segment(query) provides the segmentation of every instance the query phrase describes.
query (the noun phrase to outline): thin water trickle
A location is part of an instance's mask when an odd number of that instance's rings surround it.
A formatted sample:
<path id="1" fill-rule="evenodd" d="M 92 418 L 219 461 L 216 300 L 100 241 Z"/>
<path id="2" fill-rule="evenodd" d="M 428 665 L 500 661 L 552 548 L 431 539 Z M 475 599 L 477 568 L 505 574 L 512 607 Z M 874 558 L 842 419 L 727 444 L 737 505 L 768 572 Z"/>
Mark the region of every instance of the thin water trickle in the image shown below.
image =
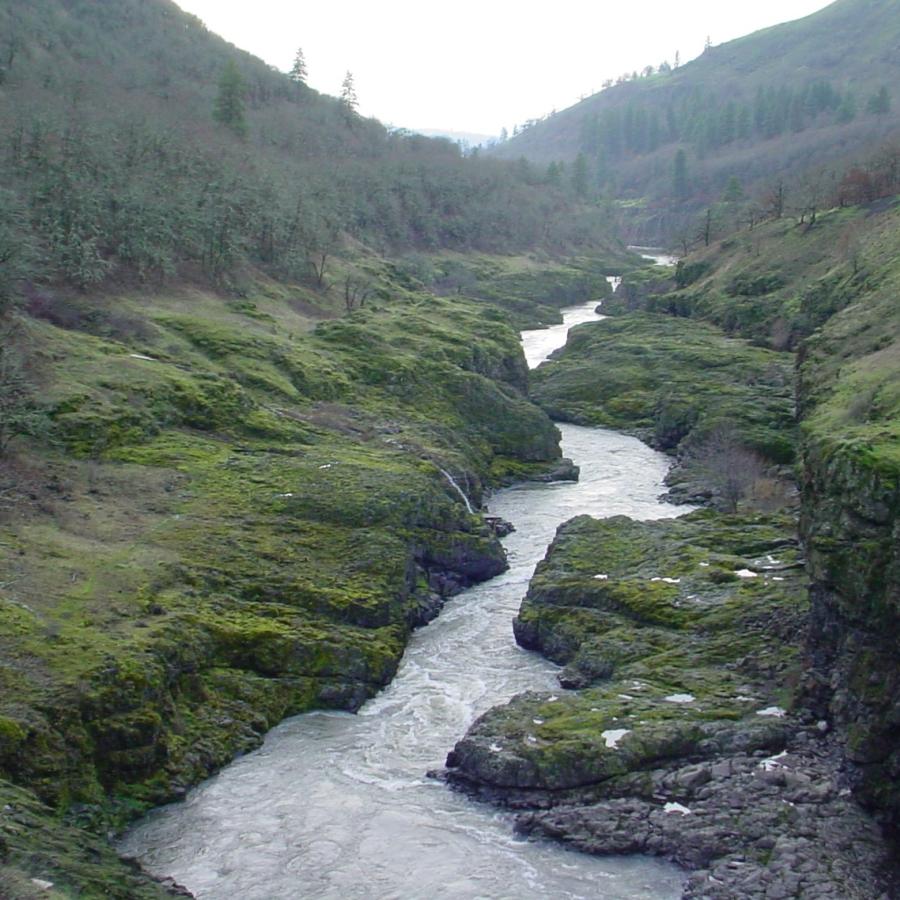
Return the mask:
<path id="1" fill-rule="evenodd" d="M 441 766 L 447 752 L 480 713 L 524 690 L 558 690 L 555 666 L 515 645 L 510 626 L 533 571 L 560 523 L 580 513 L 656 518 L 676 515 L 678 511 L 658 502 L 667 460 L 632 438 L 603 430 L 563 425 L 563 451 L 583 467 L 579 483 L 525 484 L 496 493 L 489 502 L 489 512 L 513 522 L 518 530 L 505 539 L 511 568 L 505 573 L 454 598 L 435 622 L 414 634 L 394 682 L 357 714 L 316 713 L 295 717 L 271 731 L 261 749 L 238 760 L 189 794 L 184 802 L 157 810 L 136 826 L 121 843 L 122 852 L 139 857 L 151 872 L 176 878 L 203 900 L 277 900 L 321 898 L 417 898 L 462 900 L 520 898 L 607 898 L 611 900 L 668 900 L 679 896 L 683 875 L 675 867 L 647 858 L 603 859 L 572 853 L 551 843 L 521 841 L 514 836 L 509 817 L 424 777 L 427 770 Z"/>

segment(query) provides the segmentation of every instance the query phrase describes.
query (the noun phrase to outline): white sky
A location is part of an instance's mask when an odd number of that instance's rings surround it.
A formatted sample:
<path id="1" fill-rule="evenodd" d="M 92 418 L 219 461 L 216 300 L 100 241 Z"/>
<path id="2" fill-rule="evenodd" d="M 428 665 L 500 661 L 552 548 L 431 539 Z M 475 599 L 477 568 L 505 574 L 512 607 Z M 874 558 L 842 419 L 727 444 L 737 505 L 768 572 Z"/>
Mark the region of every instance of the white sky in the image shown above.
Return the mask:
<path id="1" fill-rule="evenodd" d="M 779 22 L 805 16 L 828 5 L 830 0 L 576 0 L 452 0 L 441 4 L 420 0 L 176 0 L 183 9 L 200 17 L 211 30 L 283 70 L 289 69 L 298 46 L 304 49 L 312 88 L 337 95 L 346 70 L 353 71 L 361 112 L 396 126 L 491 134 L 568 106 L 599 88 L 605 79 L 674 57 L 678 49 L 683 63 L 701 53 L 707 34 L 715 45 Z"/>

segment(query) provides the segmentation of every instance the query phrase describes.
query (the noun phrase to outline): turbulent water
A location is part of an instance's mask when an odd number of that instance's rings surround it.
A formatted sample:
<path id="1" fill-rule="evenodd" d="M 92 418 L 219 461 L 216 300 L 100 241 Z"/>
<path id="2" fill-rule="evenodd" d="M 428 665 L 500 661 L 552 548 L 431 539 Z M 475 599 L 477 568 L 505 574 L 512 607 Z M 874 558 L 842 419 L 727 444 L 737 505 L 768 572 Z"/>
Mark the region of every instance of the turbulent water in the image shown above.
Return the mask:
<path id="1" fill-rule="evenodd" d="M 628 249 L 637 252 L 646 259 L 654 261 L 657 265 L 664 266 L 675 266 L 680 258 L 661 248 L 646 247 L 638 246 L 629 246 Z"/>
<path id="2" fill-rule="evenodd" d="M 535 567 L 560 523 L 580 513 L 655 518 L 675 515 L 678 511 L 657 502 L 667 460 L 633 439 L 600 429 L 563 426 L 563 450 L 583 467 L 580 483 L 518 486 L 495 494 L 489 511 L 515 523 L 517 531 L 505 539 L 511 570 L 454 598 L 435 622 L 414 634 L 394 683 L 356 714 L 316 713 L 295 717 L 272 730 L 261 749 L 239 760 L 189 794 L 185 802 L 155 811 L 127 835 L 120 849 L 137 857 L 154 873 L 173 876 L 200 897 L 212 900 L 279 900 L 283 898 L 453 898 L 501 900 L 508 898 L 672 898 L 679 897 L 682 874 L 671 866 L 645 858 L 607 860 L 571 853 L 556 845 L 517 840 L 506 815 L 470 800 L 425 777 L 427 770 L 441 766 L 447 752 L 479 713 L 523 690 L 557 690 L 554 665 L 515 646 L 510 625 Z M 522 335 L 530 359 L 543 358 L 549 351 L 545 333 Z"/>

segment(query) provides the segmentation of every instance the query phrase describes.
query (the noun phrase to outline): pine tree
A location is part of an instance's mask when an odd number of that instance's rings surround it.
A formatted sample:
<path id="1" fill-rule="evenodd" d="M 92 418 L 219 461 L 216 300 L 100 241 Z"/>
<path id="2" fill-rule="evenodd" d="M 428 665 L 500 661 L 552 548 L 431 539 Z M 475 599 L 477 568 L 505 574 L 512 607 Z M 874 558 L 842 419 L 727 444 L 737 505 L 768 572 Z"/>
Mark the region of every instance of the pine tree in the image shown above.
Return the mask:
<path id="1" fill-rule="evenodd" d="M 574 162 L 571 177 L 572 188 L 577 196 L 582 198 L 586 196 L 588 192 L 590 182 L 586 157 L 583 153 L 579 153 Z"/>
<path id="2" fill-rule="evenodd" d="M 358 106 L 358 98 L 356 93 L 353 75 L 350 71 L 347 71 L 342 84 L 341 96 L 340 98 L 342 103 L 348 112 L 356 113 Z"/>
<path id="3" fill-rule="evenodd" d="M 295 55 L 292 67 L 288 74 L 289 79 L 297 84 L 306 84 L 308 72 L 304 54 L 302 48 L 298 48 Z"/>
<path id="4" fill-rule="evenodd" d="M 234 61 L 229 61 L 222 73 L 219 83 L 219 91 L 215 101 L 213 115 L 214 119 L 229 128 L 237 135 L 244 136 L 247 131 L 244 109 L 244 97 L 245 87 L 243 79 Z"/>
<path id="5" fill-rule="evenodd" d="M 885 115 L 889 113 L 891 106 L 890 95 L 887 86 L 882 85 L 878 92 L 870 97 L 867 103 L 867 111 L 872 114 L 879 115 Z"/>

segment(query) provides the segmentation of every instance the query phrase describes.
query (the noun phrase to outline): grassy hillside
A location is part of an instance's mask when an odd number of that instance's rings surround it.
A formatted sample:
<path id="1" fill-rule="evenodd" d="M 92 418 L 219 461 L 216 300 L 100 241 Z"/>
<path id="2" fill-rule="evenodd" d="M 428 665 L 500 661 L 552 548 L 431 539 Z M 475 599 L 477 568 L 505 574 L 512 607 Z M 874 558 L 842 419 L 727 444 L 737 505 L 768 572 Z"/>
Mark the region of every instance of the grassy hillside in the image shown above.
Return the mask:
<path id="1" fill-rule="evenodd" d="M 900 36 L 900 23 L 893 0 L 839 0 L 817 14 L 708 49 L 700 58 L 676 69 L 647 72 L 641 77 L 611 86 L 568 109 L 532 124 L 494 151 L 499 158 L 524 157 L 543 168 L 561 161 L 569 166 L 561 174 L 554 170 L 551 180 L 576 181 L 625 200 L 634 237 L 672 240 L 685 226 L 686 214 L 718 202 L 734 176 L 748 194 L 762 194 L 780 179 L 790 186 L 792 205 L 817 187 L 803 181 L 810 169 L 842 164 L 865 147 L 876 145 L 900 127 L 900 98 L 896 91 L 900 67 L 896 50 Z"/>

